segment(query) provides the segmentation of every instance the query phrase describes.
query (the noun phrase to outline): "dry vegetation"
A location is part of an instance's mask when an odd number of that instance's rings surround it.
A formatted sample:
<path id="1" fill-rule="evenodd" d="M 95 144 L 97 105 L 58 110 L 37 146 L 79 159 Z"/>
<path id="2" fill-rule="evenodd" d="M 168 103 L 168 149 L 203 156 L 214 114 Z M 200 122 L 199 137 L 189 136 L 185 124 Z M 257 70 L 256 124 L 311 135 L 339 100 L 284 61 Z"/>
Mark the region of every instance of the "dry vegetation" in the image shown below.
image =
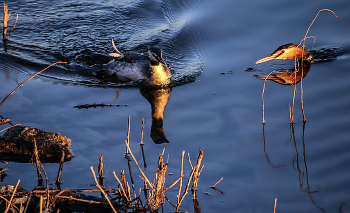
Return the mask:
<path id="1" fill-rule="evenodd" d="M 37 166 L 38 182 L 39 186 L 30 192 L 23 193 L 22 189 L 19 193 L 17 188 L 21 180 L 18 180 L 17 186 L 0 194 L 0 211 L 2 207 L 5 212 L 35 212 L 33 211 L 44 212 L 50 210 L 57 212 L 69 212 L 73 211 L 96 212 L 127 212 L 131 211 L 138 212 L 156 212 L 164 206 L 166 200 L 173 206 L 175 212 L 179 212 L 181 204 L 187 194 L 192 181 L 191 189 L 193 196 L 193 200 L 195 212 L 201 212 L 197 199 L 196 191 L 200 174 L 203 167 L 201 164 L 203 156 L 203 151 L 199 150 L 199 154 L 196 165 L 192 165 L 189 154 L 189 163 L 192 169 L 191 173 L 186 175 L 188 176 L 186 187 L 183 191 L 182 187 L 183 179 L 185 175 L 183 171 L 183 164 L 185 152 L 182 152 L 181 159 L 181 165 L 179 178 L 174 182 L 170 184 L 166 184 L 166 176 L 168 163 L 164 163 L 164 151 L 160 154 L 154 180 L 155 181 L 151 182 L 139 165 L 129 145 L 129 137 L 130 131 L 128 131 L 128 136 L 125 142 L 127 150 L 126 155 L 128 162 L 133 161 L 141 174 L 136 182 L 142 185 L 137 192 L 134 188 L 134 181 L 132 176 L 131 165 L 129 168 L 130 180 L 133 180 L 131 185 L 128 181 L 124 170 L 121 170 L 119 178 L 114 170 L 113 174 L 119 185 L 117 190 L 103 185 L 103 156 L 100 156 L 98 169 L 99 182 L 92 166 L 91 169 L 98 190 L 90 189 L 61 190 L 60 185 L 60 177 L 63 165 L 63 159 L 59 168 L 58 176 L 56 181 L 57 189 L 50 188 L 48 184 L 48 179 L 43 166 L 39 160 L 37 147 L 35 146 L 36 142 L 35 138 L 33 139 L 34 147 L 34 158 Z M 175 206 L 165 195 L 165 193 L 177 183 L 180 183 Z M 104 199 L 86 196 L 81 192 L 99 192 Z M 13 202 L 13 197 L 23 197 L 21 202 Z M 211 186 L 214 188 L 216 184 L 222 180 L 222 178 Z M 46 179 L 46 186 L 44 186 L 43 175 Z M 131 155 L 131 161 L 127 156 Z M 33 201 L 36 204 L 29 204 Z M 130 125 L 130 117 L 129 119 L 129 127 Z"/>

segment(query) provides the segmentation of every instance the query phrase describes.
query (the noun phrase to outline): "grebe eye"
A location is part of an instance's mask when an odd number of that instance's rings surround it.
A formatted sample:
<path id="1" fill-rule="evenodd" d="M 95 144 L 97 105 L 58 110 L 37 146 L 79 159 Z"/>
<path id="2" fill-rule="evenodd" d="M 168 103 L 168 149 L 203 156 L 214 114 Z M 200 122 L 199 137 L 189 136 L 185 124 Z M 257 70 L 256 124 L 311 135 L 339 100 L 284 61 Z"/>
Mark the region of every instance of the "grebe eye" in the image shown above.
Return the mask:
<path id="1" fill-rule="evenodd" d="M 285 50 L 282 50 L 281 53 L 285 53 Z"/>

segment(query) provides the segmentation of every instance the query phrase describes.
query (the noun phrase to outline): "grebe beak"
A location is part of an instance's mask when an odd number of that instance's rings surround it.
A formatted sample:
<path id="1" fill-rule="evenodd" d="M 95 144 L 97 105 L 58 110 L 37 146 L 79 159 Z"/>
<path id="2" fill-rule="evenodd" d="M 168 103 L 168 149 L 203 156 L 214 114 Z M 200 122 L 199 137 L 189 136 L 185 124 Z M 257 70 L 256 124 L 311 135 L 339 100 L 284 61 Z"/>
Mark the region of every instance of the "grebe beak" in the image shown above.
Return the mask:
<path id="1" fill-rule="evenodd" d="M 268 56 L 257 61 L 256 60 L 256 64 L 265 62 L 273 60 L 277 59 L 275 58 L 277 57 L 273 55 L 269 55 L 271 56 Z"/>

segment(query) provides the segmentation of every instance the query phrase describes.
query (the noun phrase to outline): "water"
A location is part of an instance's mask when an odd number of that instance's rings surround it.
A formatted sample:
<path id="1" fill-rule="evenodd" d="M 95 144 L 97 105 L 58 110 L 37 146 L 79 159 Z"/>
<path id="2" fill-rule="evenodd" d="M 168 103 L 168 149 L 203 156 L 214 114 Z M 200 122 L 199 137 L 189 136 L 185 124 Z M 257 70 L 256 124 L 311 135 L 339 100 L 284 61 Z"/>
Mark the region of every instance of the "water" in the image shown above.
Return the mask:
<path id="1" fill-rule="evenodd" d="M 0 92 L 1 99 L 32 74 L 53 62 L 64 61 L 87 65 L 109 62 L 108 54 L 114 51 L 110 41 L 112 37 L 121 51 L 131 50 L 140 51 L 151 45 L 157 45 L 164 51 L 165 59 L 174 74 L 176 85 L 172 90 L 164 114 L 164 128 L 169 144 L 155 144 L 149 136 L 152 122 L 150 105 L 137 88 L 120 85 L 97 85 L 64 66 L 49 70 L 27 83 L 1 106 L 1 115 L 10 118 L 13 122 L 63 134 L 72 139 L 72 147 L 75 157 L 64 165 L 62 177 L 63 188 L 85 188 L 93 182 L 90 166 L 97 168 L 99 155 L 104 155 L 106 186 L 118 187 L 111 172 L 127 168 L 124 156 L 128 117 L 131 116 L 131 146 L 138 160 L 143 162 L 139 146 L 142 118 L 145 118 L 145 151 L 148 168 L 145 174 L 153 178 L 159 154 L 165 147 L 169 160 L 168 171 L 175 175 L 166 175 L 168 185 L 178 177 L 180 165 L 180 157 L 183 150 L 190 154 L 192 162 L 197 158 L 199 148 L 204 151 L 204 168 L 199 179 L 198 192 L 198 202 L 203 212 L 272 212 L 274 199 L 278 197 L 277 212 L 331 212 L 350 212 L 349 133 L 350 116 L 349 81 L 349 14 L 346 8 L 350 4 L 343 1 L 322 1 L 317 3 L 300 1 L 258 1 L 253 3 L 244 1 L 110 1 L 106 2 L 58 1 L 49 3 L 41 1 L 16 1 L 8 2 L 10 11 L 20 14 L 17 26 L 10 36 L 8 51 L 13 57 L 1 55 Z M 308 34 L 316 37 L 315 48 L 341 47 L 345 52 L 333 62 L 312 64 L 309 72 L 303 80 L 304 106 L 307 121 L 304 128 L 300 106 L 300 83 L 297 87 L 295 114 L 294 138 L 290 128 L 288 106 L 292 101 L 293 87 L 266 82 L 265 99 L 265 126 L 262 125 L 261 94 L 264 82 L 253 77 L 257 74 L 267 73 L 286 64 L 283 60 L 255 65 L 255 61 L 268 55 L 281 45 L 288 43 L 299 43 L 317 12 L 324 8 L 332 9 L 338 17 L 329 12 L 322 12 Z M 14 184 L 21 178 L 21 186 L 29 190 L 35 187 L 37 181 L 35 165 L 9 162 L 11 167 L 3 184 Z M 118 107 L 76 109 L 73 105 L 103 103 L 122 104 Z M 55 164 L 44 164 L 50 182 L 54 182 L 59 166 Z M 191 196 L 187 195 L 180 209 L 189 211 L 193 209 Z M 223 195 L 208 187 L 222 177 L 223 181 L 216 186 Z M 175 203 L 177 190 L 171 190 L 165 194 Z M 188 175 L 191 169 L 186 160 L 184 173 Z M 311 50 L 313 41 L 308 39 L 305 47 Z M 174 210 L 166 203 L 165 212 Z M 116 102 L 116 89 L 120 93 Z"/>

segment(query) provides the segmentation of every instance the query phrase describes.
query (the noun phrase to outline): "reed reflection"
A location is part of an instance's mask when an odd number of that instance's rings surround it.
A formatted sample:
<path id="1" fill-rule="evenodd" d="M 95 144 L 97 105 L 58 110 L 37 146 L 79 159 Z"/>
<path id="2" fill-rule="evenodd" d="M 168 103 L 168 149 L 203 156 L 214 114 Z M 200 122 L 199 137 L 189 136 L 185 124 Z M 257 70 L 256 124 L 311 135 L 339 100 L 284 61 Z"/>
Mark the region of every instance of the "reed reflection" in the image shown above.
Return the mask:
<path id="1" fill-rule="evenodd" d="M 292 162 L 293 166 L 294 169 L 298 172 L 298 176 L 299 186 L 302 191 L 307 193 L 309 196 L 313 204 L 323 212 L 325 212 L 324 209 L 317 204 L 313 197 L 313 194 L 319 192 L 311 189 L 309 180 L 308 169 L 306 158 L 306 151 L 305 134 L 305 130 L 306 122 L 303 122 L 302 135 L 302 151 L 300 151 L 300 145 L 296 139 L 295 134 L 294 122 L 290 124 L 290 141 L 292 141 L 293 142 L 296 154 Z M 277 166 L 273 164 L 270 160 L 266 149 L 265 132 L 265 124 L 263 124 L 263 134 L 264 146 L 264 150 L 268 164 L 275 168 L 279 168 L 284 166 Z M 300 156 L 301 154 L 302 152 L 302 157 Z"/>
<path id="2" fill-rule="evenodd" d="M 150 103 L 152 111 L 152 118 L 151 133 L 150 135 L 154 143 L 160 144 L 163 143 L 169 143 L 168 139 L 166 137 L 164 129 L 163 130 L 164 112 L 165 108 L 169 100 L 172 88 L 170 87 L 157 88 L 149 87 L 141 87 L 140 90 L 141 95 Z"/>

